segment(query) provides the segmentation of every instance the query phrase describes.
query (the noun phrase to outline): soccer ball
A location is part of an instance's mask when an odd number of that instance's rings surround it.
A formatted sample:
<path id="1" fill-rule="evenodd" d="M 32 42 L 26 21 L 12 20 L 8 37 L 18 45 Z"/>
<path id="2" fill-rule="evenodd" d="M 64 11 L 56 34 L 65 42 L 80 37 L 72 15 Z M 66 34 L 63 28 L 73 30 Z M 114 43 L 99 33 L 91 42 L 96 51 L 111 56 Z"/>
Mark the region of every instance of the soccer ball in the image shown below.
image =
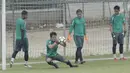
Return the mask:
<path id="1" fill-rule="evenodd" d="M 62 36 L 63 37 L 59 37 L 59 42 L 64 42 L 65 43 L 66 42 L 66 38 Z"/>
<path id="2" fill-rule="evenodd" d="M 66 41 L 65 37 L 59 37 L 59 40 L 60 44 L 64 46 L 65 48 L 66 46 Z"/>

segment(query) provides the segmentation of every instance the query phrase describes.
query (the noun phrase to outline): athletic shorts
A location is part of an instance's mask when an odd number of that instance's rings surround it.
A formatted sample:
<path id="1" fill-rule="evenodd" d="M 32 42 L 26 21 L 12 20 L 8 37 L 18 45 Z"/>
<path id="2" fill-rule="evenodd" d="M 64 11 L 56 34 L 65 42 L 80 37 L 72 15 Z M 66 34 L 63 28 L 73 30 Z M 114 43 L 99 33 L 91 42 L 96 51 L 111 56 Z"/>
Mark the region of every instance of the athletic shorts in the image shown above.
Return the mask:
<path id="1" fill-rule="evenodd" d="M 79 36 L 75 35 L 73 36 L 74 40 L 75 44 L 76 44 L 77 48 L 82 47 L 83 47 L 84 41 L 84 36 Z"/>
<path id="2" fill-rule="evenodd" d="M 65 62 L 65 58 L 62 56 L 58 54 L 57 56 L 53 56 L 53 57 L 46 56 L 46 61 L 48 58 L 52 58 L 50 59 L 54 60 L 62 62 Z"/>
<path id="3" fill-rule="evenodd" d="M 114 44 L 118 44 L 116 43 L 123 44 L 124 42 L 124 37 L 123 33 L 112 33 L 113 43 Z"/>
<path id="4" fill-rule="evenodd" d="M 21 39 L 16 39 L 16 45 L 14 51 L 19 51 L 23 50 L 24 52 L 27 51 L 28 51 L 28 39 L 26 38 L 25 37 L 22 43 Z"/>

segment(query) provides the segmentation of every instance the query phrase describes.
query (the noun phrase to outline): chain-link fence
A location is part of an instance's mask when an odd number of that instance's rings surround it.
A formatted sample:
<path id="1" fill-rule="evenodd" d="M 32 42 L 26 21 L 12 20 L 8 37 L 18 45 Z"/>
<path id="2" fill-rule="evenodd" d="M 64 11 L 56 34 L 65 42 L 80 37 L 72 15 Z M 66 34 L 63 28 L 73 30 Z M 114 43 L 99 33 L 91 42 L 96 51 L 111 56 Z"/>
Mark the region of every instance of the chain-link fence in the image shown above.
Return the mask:
<path id="1" fill-rule="evenodd" d="M 76 10 L 78 9 L 82 9 L 83 11 L 83 15 L 87 22 L 87 31 L 88 39 L 89 39 L 87 44 L 85 41 L 83 49 L 83 54 L 84 56 L 93 55 L 98 55 L 111 54 L 112 42 L 111 34 L 109 30 L 109 18 L 113 13 L 113 7 L 118 4 L 121 8 L 121 11 L 123 14 L 124 10 L 123 2 L 92 2 L 90 3 L 85 0 L 81 2 L 76 0 L 7 0 L 7 15 L 6 13 L 7 19 L 6 18 L 7 25 L 7 57 L 10 57 L 12 54 L 15 43 L 15 22 L 17 18 L 21 17 L 21 14 L 20 14 L 22 10 L 27 10 L 29 14 L 28 16 L 27 23 L 28 34 L 29 42 L 29 53 L 30 57 L 34 58 L 42 56 L 41 55 L 41 53 L 45 53 L 46 51 L 46 40 L 49 39 L 49 34 L 52 30 L 57 32 L 58 34 L 58 36 L 67 36 L 69 27 L 73 18 L 76 17 Z M 73 41 L 69 43 L 68 42 L 66 48 L 59 47 L 58 52 L 63 55 L 70 56 L 74 56 L 75 54 L 76 47 L 74 42 Z M 65 26 L 65 28 L 56 28 L 56 24 L 64 24 Z M 23 56 L 21 51 L 18 56 L 18 58 Z"/>

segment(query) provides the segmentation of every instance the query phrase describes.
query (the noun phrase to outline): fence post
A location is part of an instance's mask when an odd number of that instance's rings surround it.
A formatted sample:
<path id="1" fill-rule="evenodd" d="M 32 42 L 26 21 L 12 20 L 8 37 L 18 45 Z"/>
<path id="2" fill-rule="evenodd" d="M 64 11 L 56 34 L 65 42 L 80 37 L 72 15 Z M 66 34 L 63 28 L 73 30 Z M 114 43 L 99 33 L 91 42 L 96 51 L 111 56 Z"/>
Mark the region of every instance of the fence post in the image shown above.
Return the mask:
<path id="1" fill-rule="evenodd" d="M 129 49 L 129 33 L 128 29 L 129 29 L 130 20 L 127 18 L 130 18 L 129 11 L 128 10 L 128 6 L 127 2 L 123 2 L 124 12 L 126 19 L 127 23 L 126 21 L 127 32 L 128 31 L 126 34 L 126 40 L 125 38 L 126 42 L 126 46 L 125 44 L 126 48 L 126 51 L 130 50 Z"/>

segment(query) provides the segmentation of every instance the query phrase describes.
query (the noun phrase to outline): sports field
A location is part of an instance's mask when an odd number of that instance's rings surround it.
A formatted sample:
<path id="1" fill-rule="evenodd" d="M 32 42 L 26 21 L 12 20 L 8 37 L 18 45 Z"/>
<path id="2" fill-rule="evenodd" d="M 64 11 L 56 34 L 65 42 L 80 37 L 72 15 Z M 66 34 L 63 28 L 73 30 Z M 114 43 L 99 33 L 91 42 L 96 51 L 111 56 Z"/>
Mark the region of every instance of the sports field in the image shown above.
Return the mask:
<path id="1" fill-rule="evenodd" d="M 56 63 L 61 67 L 58 69 L 56 69 L 52 67 L 45 63 L 37 64 L 33 64 L 32 66 L 34 67 L 30 68 L 32 69 L 26 68 L 22 65 L 14 65 L 13 68 L 9 68 L 9 67 L 8 65 L 7 67 L 8 69 L 5 71 L 0 71 L 0 73 L 130 73 L 130 62 L 129 60 L 125 61 L 118 60 L 120 61 L 116 62 L 112 60 L 105 60 L 101 61 L 90 61 L 85 63 L 87 64 L 81 65 L 80 64 L 78 68 L 70 68 L 66 65 L 61 63 Z"/>

